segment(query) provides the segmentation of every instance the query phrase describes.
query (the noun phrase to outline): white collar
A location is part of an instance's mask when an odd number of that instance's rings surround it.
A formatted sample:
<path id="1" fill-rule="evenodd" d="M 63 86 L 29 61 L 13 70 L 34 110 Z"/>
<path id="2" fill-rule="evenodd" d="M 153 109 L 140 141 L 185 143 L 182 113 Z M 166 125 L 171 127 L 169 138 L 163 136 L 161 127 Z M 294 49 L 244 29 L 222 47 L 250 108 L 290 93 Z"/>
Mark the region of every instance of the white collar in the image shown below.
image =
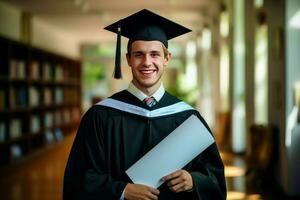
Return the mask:
<path id="1" fill-rule="evenodd" d="M 179 102 L 174 104 L 157 109 L 153 110 L 148 110 L 144 108 L 140 107 L 117 100 L 111 98 L 107 98 L 107 99 L 101 101 L 96 104 L 97 105 L 106 106 L 104 107 L 109 107 L 125 112 L 130 113 L 149 118 L 171 115 L 177 113 L 189 110 L 194 110 L 194 108 L 182 101 Z"/>
<path id="2" fill-rule="evenodd" d="M 128 87 L 127 91 L 129 92 L 136 97 L 141 101 L 142 101 L 146 98 L 149 97 L 140 90 L 131 82 Z M 160 87 L 158 89 L 152 96 L 157 102 L 159 102 L 163 96 L 165 92 L 165 90 L 163 84 L 161 83 Z"/>

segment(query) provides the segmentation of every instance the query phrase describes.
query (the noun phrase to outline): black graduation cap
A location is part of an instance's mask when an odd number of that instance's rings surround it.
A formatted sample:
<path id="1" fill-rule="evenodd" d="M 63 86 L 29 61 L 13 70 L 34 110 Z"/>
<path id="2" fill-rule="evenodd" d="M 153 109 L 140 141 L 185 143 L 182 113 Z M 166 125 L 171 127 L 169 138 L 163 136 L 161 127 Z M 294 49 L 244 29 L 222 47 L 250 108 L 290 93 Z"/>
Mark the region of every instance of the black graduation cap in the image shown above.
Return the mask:
<path id="1" fill-rule="evenodd" d="M 121 35 L 129 39 L 127 49 L 131 43 L 137 40 L 152 41 L 156 40 L 162 42 L 168 49 L 168 40 L 189 32 L 192 31 L 187 28 L 168 19 L 154 13 L 146 9 L 140 11 L 118 21 L 104 28 L 109 31 L 113 32 L 117 34 L 116 54 L 115 61 L 115 67 L 114 78 L 118 79 L 121 78 Z"/>

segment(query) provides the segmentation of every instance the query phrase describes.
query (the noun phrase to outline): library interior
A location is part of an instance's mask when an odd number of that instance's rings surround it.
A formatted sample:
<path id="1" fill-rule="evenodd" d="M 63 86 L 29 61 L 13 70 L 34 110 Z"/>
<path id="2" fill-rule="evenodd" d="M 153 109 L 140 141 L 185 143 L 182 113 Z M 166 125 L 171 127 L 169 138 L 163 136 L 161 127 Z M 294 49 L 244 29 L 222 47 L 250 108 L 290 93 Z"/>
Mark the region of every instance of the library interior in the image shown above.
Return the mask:
<path id="1" fill-rule="evenodd" d="M 167 91 L 191 105 L 200 113 L 210 127 L 224 164 L 228 200 L 300 200 L 300 45 L 300 0 L 154 0 L 150 1 L 142 0 L 66 0 L 60 1 L 40 0 L 0 0 L 0 199 L 7 200 L 62 200 L 64 173 L 70 151 L 82 117 L 90 107 L 119 91 L 127 89 L 132 78 L 131 70 L 126 61 L 126 46 L 128 41 L 124 36 L 121 40 L 121 51 L 122 79 L 113 79 L 117 34 L 106 31 L 104 27 L 142 9 L 147 9 L 189 28 L 193 31 L 170 41 L 168 49 L 172 54 L 172 58 L 164 72 L 163 84 Z"/>

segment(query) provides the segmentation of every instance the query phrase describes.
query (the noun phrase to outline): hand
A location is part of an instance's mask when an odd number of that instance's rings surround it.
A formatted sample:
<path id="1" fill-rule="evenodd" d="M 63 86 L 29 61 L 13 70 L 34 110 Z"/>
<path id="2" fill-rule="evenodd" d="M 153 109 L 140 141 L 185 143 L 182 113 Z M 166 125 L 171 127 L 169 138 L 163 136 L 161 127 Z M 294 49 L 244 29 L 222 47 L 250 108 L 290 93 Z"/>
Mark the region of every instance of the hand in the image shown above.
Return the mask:
<path id="1" fill-rule="evenodd" d="M 176 193 L 193 190 L 193 182 L 192 177 L 189 172 L 188 172 L 184 170 L 178 170 L 168 175 L 163 177 L 162 180 L 167 183 L 167 185 L 171 191 L 175 192 Z"/>
<path id="2" fill-rule="evenodd" d="M 160 192 L 156 189 L 145 185 L 136 184 L 132 184 L 130 183 L 126 185 L 124 195 L 125 199 L 130 200 L 157 200 Z"/>

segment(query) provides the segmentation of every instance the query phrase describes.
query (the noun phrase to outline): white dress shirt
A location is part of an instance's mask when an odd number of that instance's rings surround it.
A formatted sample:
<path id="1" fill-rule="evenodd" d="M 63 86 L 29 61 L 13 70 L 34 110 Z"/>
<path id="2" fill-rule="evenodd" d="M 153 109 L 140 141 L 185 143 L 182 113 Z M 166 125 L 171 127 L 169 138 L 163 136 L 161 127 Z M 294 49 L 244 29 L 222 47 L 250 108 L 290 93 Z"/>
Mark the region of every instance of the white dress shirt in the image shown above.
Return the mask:
<path id="1" fill-rule="evenodd" d="M 141 101 L 145 100 L 144 99 L 149 97 L 140 90 L 131 82 L 129 85 L 127 90 Z M 156 92 L 155 90 L 155 93 L 151 96 L 158 102 L 159 102 L 161 98 L 162 98 L 165 92 L 165 90 L 163 85 L 162 83 Z"/>

